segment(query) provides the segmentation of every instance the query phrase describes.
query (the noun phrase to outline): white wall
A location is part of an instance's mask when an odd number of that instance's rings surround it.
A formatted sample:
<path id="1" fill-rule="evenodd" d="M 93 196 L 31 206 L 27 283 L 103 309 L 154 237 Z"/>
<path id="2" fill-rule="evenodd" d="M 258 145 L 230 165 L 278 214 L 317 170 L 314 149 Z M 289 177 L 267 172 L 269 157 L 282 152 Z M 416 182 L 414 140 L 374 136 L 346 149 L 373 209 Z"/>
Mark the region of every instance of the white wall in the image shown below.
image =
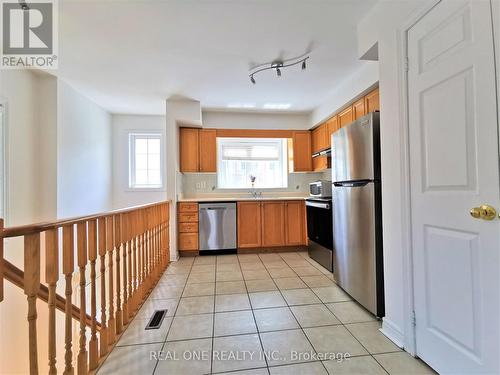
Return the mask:
<path id="1" fill-rule="evenodd" d="M 111 199 L 112 186 L 111 115 L 93 102 L 80 94 L 67 84 L 58 80 L 58 127 L 57 135 L 58 153 L 57 157 L 58 161 L 57 185 L 58 191 L 58 217 L 68 217 L 101 212 L 109 210 L 112 206 Z"/>
<path id="2" fill-rule="evenodd" d="M 8 199 L 6 203 L 6 225 L 18 225 L 32 222 L 41 219 L 38 210 L 39 177 L 38 170 L 39 145 L 38 140 L 37 103 L 37 80 L 35 75 L 28 71 L 13 70 L 9 71 L 0 71 L 0 96 L 7 102 L 6 141 L 6 171 L 7 175 L 6 186 Z"/>
<path id="3" fill-rule="evenodd" d="M 269 129 L 302 130 L 310 128 L 310 114 L 293 114 L 263 113 L 241 112 L 203 111 L 202 114 L 204 128 L 249 129 Z"/>
<path id="4" fill-rule="evenodd" d="M 361 96 L 371 90 L 377 82 L 379 78 L 379 73 L 378 62 L 370 61 L 366 61 L 361 69 L 354 73 L 337 87 L 334 90 L 323 103 L 314 109 L 311 115 L 311 125 L 316 125 L 331 117 L 331 115 L 337 112 L 356 98 Z"/>
<path id="5" fill-rule="evenodd" d="M 167 99 L 165 105 L 166 105 L 165 132 L 166 130 L 165 141 L 166 179 L 167 194 L 166 198 L 171 201 L 170 210 L 170 259 L 174 260 L 178 259 L 177 241 L 176 206 L 181 184 L 179 169 L 179 126 L 184 125 L 199 125 L 199 118 L 201 111 L 201 107 L 200 102 L 194 100 L 184 99 Z"/>
<path id="6" fill-rule="evenodd" d="M 137 131 L 144 132 L 160 132 L 164 137 L 165 143 L 165 116 L 134 115 L 112 115 L 113 140 L 112 144 L 113 152 L 113 207 L 116 209 L 150 203 L 160 201 L 166 199 L 166 188 L 161 191 L 155 191 L 133 190 L 129 189 L 129 143 L 128 136 L 129 132 Z"/>
<path id="7" fill-rule="evenodd" d="M 398 343 L 411 350 L 412 343 L 408 341 L 411 333 L 410 313 L 407 309 L 409 296 L 405 294 L 405 285 L 410 282 L 411 276 L 405 273 L 406 261 L 403 251 L 407 246 L 402 236 L 403 227 L 408 215 L 402 211 L 405 192 L 402 186 L 404 166 L 404 160 L 401 156 L 404 148 L 401 139 L 401 130 L 403 126 L 401 111 L 402 105 L 400 54 L 398 43 L 398 36 L 412 14 L 419 11 L 425 0 L 381 0 L 359 24 L 358 29 L 359 45 L 368 48 L 378 40 L 379 56 L 379 80 L 381 107 L 381 147 L 384 259 L 386 315 L 383 321 L 383 331 Z M 360 49 L 359 54 L 364 54 Z"/>
<path id="8" fill-rule="evenodd" d="M 58 85 L 56 77 L 48 74 L 36 74 L 37 83 L 36 92 L 36 105 L 38 124 L 39 140 L 38 144 L 39 148 L 38 159 L 39 166 L 38 168 L 39 180 L 44 182 L 39 185 L 39 196 L 37 209 L 41 220 L 53 220 L 57 218 L 57 104 L 57 93 Z"/>
<path id="9" fill-rule="evenodd" d="M 27 224 L 54 218 L 56 197 L 55 184 L 55 142 L 53 138 L 55 134 L 55 125 L 52 121 L 56 118 L 55 108 L 56 96 L 56 83 L 53 77 L 36 74 L 30 71 L 11 70 L 9 71 L 0 71 L 0 100 L 6 104 L 6 209 L 6 226 L 13 226 Z M 0 304 L 0 324 L 2 334 L 0 336 L 0 373 L 29 373 L 28 361 L 19 361 L 19 353 L 25 353 L 28 343 L 28 331 L 19 327 L 26 327 L 26 315 L 27 307 L 26 298 L 21 289 L 5 281 L 4 290 L 4 302 Z M 22 269 L 24 260 L 22 240 L 16 239 L 5 240 L 4 258 Z M 40 343 L 40 361 L 47 357 L 45 351 L 47 339 Z M 39 338 L 47 338 L 46 325 L 39 325 L 38 330 Z M 38 319 L 47 321 L 47 309 L 39 309 Z M 42 255 L 41 266 L 43 270 L 44 264 Z M 40 279 L 45 280 L 43 271 Z"/>

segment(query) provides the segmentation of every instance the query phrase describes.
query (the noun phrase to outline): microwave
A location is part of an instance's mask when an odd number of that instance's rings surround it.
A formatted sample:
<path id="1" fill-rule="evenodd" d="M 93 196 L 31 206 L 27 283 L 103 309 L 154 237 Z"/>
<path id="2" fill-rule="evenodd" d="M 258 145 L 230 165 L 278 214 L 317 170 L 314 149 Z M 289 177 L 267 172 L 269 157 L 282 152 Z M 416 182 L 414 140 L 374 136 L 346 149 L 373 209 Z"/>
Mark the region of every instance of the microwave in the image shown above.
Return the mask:
<path id="1" fill-rule="evenodd" d="M 309 185 L 309 192 L 310 196 L 314 197 L 329 198 L 332 196 L 332 185 L 331 181 L 323 180 L 318 180 L 320 181 L 311 182 Z"/>

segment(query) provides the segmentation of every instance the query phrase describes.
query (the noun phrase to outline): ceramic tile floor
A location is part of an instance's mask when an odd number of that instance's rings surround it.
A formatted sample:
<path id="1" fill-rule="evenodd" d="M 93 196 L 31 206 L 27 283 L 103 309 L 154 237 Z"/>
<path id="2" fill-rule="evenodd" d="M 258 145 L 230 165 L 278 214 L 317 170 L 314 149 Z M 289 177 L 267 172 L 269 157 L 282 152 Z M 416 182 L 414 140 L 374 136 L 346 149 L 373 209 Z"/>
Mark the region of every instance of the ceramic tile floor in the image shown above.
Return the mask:
<path id="1" fill-rule="evenodd" d="M 380 322 L 355 302 L 334 283 L 332 274 L 308 257 L 306 252 L 227 255 L 184 258 L 171 264 L 150 296 L 100 369 L 98 374 L 255 374 L 432 374 L 432 370 L 423 363 L 398 348 L 379 331 Z M 159 330 L 144 330 L 152 313 L 158 309 L 169 309 Z"/>

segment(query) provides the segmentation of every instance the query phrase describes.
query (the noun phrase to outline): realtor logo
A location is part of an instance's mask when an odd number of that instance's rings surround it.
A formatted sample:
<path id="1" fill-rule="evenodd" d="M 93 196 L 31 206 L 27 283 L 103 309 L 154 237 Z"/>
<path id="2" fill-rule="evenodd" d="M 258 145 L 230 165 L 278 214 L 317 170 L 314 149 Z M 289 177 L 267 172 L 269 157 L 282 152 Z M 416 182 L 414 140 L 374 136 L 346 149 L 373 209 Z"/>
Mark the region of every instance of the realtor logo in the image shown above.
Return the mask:
<path id="1" fill-rule="evenodd" d="M 39 68 L 46 69 L 57 69 L 57 5 L 56 0 L 34 0 L 27 2 L 20 0 L 1 0 L 2 38 L 1 67 L 8 69 Z"/>

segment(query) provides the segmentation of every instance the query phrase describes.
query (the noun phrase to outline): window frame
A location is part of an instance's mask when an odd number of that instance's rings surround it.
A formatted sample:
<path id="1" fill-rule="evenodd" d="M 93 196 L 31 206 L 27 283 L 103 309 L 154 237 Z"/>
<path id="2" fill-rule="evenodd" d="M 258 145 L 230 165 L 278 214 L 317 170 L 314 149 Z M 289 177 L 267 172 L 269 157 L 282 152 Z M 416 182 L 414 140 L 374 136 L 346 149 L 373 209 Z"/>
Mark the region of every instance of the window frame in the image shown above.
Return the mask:
<path id="1" fill-rule="evenodd" d="M 268 141 L 269 142 L 279 140 L 282 144 L 280 148 L 280 154 L 281 168 L 283 175 L 283 179 L 284 185 L 277 187 L 260 187 L 256 186 L 254 189 L 258 191 L 267 191 L 284 190 L 288 189 L 289 185 L 288 153 L 288 138 L 269 138 L 247 137 L 217 137 L 217 162 L 216 185 L 218 190 L 228 190 L 241 191 L 251 189 L 251 186 L 245 187 L 222 187 L 220 184 L 219 174 L 222 170 L 220 167 L 222 161 L 223 155 L 222 149 L 224 141 L 232 141 L 246 143 L 256 142 L 260 141 L 264 142 Z M 255 159 L 257 162 L 259 159 Z"/>
<path id="2" fill-rule="evenodd" d="M 159 131 L 129 131 L 127 135 L 128 145 L 128 181 L 127 185 L 128 191 L 137 191 L 160 192 L 165 191 L 165 165 L 164 134 Z M 135 186 L 136 172 L 135 164 L 136 162 L 135 148 L 137 139 L 159 139 L 160 143 L 160 178 L 161 184 L 149 186 L 143 185 Z"/>

